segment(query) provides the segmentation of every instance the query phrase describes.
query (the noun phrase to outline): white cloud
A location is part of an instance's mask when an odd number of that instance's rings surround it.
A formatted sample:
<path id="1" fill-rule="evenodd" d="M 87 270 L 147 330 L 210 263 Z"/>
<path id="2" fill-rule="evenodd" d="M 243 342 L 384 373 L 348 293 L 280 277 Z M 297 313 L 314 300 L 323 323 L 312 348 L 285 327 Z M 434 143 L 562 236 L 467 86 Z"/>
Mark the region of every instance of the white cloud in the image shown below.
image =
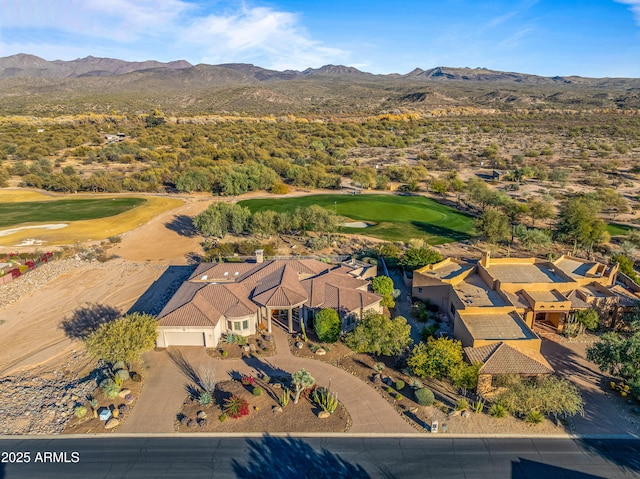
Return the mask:
<path id="1" fill-rule="evenodd" d="M 636 19 L 636 23 L 640 26 L 640 0 L 614 0 L 618 3 L 620 3 L 625 4 L 630 6 L 630 10 L 634 13 Z"/>
<path id="2" fill-rule="evenodd" d="M 23 0 L 16 2 L 0 1 L 0 52 L 12 50 L 44 56 L 48 59 L 57 58 L 70 59 L 64 53 L 81 52 L 79 56 L 100 54 L 106 56 L 128 53 L 126 59 L 139 59 L 152 58 L 162 60 L 185 58 L 193 63 L 250 62 L 266 67 L 281 69 L 315 67 L 328 63 L 343 63 L 349 59 L 348 52 L 325 45 L 313 39 L 303 27 L 299 15 L 266 7 L 249 7 L 245 5 L 219 13 L 205 12 L 202 7 L 184 0 L 69 0 L 63 10 L 58 2 L 47 0 Z M 14 30 L 21 35 L 10 35 Z"/>

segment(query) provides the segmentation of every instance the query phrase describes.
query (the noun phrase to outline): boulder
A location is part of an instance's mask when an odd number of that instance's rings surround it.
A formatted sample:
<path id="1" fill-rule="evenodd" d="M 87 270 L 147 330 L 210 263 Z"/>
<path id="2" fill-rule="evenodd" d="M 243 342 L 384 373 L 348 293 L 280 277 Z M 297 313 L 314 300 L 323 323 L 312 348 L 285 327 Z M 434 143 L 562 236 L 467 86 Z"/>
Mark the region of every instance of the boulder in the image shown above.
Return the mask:
<path id="1" fill-rule="evenodd" d="M 295 347 L 299 349 L 302 349 L 304 347 L 304 343 L 300 341 L 298 341 L 295 343 Z"/>
<path id="2" fill-rule="evenodd" d="M 377 384 L 382 383 L 381 374 L 377 373 L 375 374 L 373 374 L 372 381 Z"/>
<path id="3" fill-rule="evenodd" d="M 466 418 L 468 418 L 470 415 L 469 411 L 465 410 L 463 412 L 462 410 L 461 417 Z"/>
<path id="4" fill-rule="evenodd" d="M 250 352 L 250 346 L 246 345 L 242 346 L 243 353 L 244 352 Z"/>
<path id="5" fill-rule="evenodd" d="M 283 411 L 282 407 L 278 406 L 273 406 L 272 411 L 274 413 L 281 413 Z"/>
<path id="6" fill-rule="evenodd" d="M 105 424 L 105 429 L 111 429 L 119 425 L 120 421 L 119 420 L 115 418 L 110 418 Z"/>
<path id="7" fill-rule="evenodd" d="M 197 416 L 198 419 L 204 419 L 208 416 L 207 415 L 205 411 L 198 411 L 196 416 Z"/>
<path id="8" fill-rule="evenodd" d="M 462 413 L 459 411 L 454 409 L 448 413 L 449 417 L 455 417 L 460 415 Z"/>
<path id="9" fill-rule="evenodd" d="M 125 388 L 124 388 L 119 392 L 118 397 L 123 398 L 128 394 L 132 393 L 131 392 L 129 389 Z"/>
<path id="10" fill-rule="evenodd" d="M 280 389 L 282 388 L 282 384 L 280 383 L 274 383 L 273 386 L 274 389 Z"/>
<path id="11" fill-rule="evenodd" d="M 327 411 L 320 411 L 318 414 L 318 418 L 321 419 L 326 419 L 330 417 L 332 415 Z"/>
<path id="12" fill-rule="evenodd" d="M 249 346 L 250 351 L 253 352 L 257 351 L 257 347 L 256 344 L 251 343 Z"/>
<path id="13" fill-rule="evenodd" d="M 273 336 L 271 335 L 264 335 L 264 340 L 268 341 L 272 341 L 273 340 Z"/>
<path id="14" fill-rule="evenodd" d="M 318 348 L 320 349 L 316 350 L 315 354 L 321 356 L 326 355 L 326 350 L 322 348 Z"/>

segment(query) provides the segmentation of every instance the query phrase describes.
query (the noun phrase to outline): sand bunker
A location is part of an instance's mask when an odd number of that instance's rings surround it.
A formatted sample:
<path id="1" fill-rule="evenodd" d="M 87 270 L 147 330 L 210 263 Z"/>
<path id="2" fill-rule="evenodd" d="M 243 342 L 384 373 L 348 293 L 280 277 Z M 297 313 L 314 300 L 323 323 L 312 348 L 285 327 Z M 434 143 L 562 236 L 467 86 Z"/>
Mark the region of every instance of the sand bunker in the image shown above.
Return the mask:
<path id="1" fill-rule="evenodd" d="M 352 228 L 366 228 L 372 226 L 371 224 L 365 222 L 359 221 L 355 221 L 357 222 L 351 222 L 341 223 L 340 226 Z"/>
<path id="2" fill-rule="evenodd" d="M 6 236 L 25 230 L 36 229 L 55 230 L 64 228 L 68 226 L 68 224 L 45 224 L 42 225 L 27 226 L 9 229 L 4 230 L 0 230 L 0 237 Z"/>

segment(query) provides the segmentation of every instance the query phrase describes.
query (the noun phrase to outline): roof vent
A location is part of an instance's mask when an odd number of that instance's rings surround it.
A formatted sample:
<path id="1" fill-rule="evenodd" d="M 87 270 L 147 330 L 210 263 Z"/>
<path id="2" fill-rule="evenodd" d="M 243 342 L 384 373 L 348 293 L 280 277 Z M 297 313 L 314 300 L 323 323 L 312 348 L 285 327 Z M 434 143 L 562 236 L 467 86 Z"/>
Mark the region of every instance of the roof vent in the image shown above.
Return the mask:
<path id="1" fill-rule="evenodd" d="M 225 273 L 222 275 L 227 276 L 230 274 L 228 272 L 223 272 Z"/>
<path id="2" fill-rule="evenodd" d="M 236 271 L 235 273 L 234 271 L 234 276 L 238 276 L 239 274 L 240 273 Z"/>
<path id="3" fill-rule="evenodd" d="M 206 281 L 208 279 L 208 275 L 203 275 L 201 278 L 202 281 Z"/>

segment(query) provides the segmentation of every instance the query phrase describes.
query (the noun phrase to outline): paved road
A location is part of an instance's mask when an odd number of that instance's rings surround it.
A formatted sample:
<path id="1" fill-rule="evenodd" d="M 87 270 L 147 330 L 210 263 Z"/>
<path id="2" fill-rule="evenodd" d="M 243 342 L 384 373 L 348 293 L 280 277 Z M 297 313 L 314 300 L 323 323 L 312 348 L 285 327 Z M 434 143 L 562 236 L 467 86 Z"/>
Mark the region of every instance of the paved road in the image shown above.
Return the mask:
<path id="1" fill-rule="evenodd" d="M 0 439 L 0 451 L 28 451 L 32 462 L 25 464 L 0 463 L 0 479 L 42 479 L 135 478 L 254 478 L 258 479 L 311 478 L 351 479 L 370 478 L 506 478 L 623 478 L 640 477 L 640 441 L 592 439 L 473 439 L 392 437 L 388 438 L 328 437 L 301 438 L 268 436 L 251 438 L 229 437 L 91 437 L 17 440 Z M 68 462 L 78 458 L 77 462 L 43 464 L 34 462 L 46 452 L 66 453 Z"/>

